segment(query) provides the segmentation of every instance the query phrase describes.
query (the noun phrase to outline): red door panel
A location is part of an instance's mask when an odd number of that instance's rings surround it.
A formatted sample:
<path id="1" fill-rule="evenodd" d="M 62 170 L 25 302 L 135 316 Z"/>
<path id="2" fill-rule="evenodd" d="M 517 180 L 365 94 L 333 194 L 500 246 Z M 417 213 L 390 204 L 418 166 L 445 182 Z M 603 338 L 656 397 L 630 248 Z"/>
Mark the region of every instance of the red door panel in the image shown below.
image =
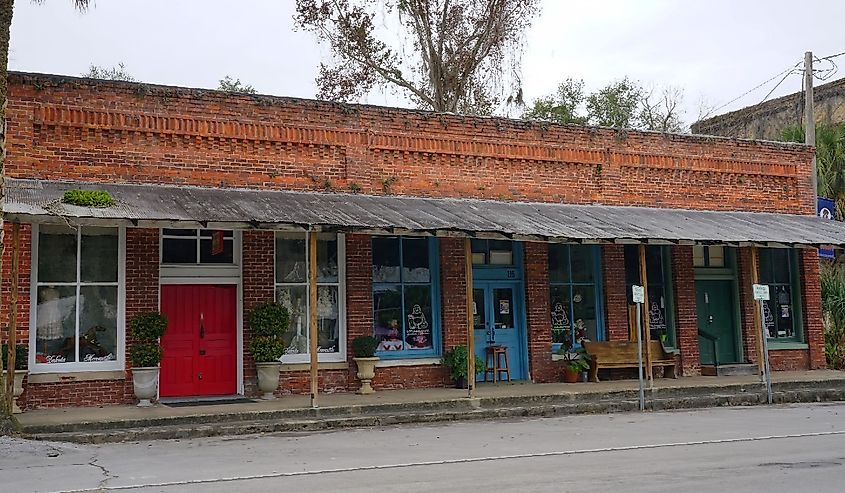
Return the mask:
<path id="1" fill-rule="evenodd" d="M 161 365 L 160 393 L 162 397 L 214 395 L 227 395 L 236 393 L 236 285 L 164 285 L 161 289 L 161 311 L 169 320 L 168 328 L 162 340 L 164 354 Z"/>

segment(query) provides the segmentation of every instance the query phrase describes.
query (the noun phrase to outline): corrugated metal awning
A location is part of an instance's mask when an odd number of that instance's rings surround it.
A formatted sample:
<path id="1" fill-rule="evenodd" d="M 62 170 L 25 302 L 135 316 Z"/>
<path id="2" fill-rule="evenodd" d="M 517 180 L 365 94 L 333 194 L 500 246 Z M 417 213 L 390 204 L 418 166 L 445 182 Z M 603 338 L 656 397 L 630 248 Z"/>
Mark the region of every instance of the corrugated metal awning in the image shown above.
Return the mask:
<path id="1" fill-rule="evenodd" d="M 4 208 L 7 218 L 24 222 L 46 222 L 65 221 L 82 224 L 122 224 L 152 227 L 193 227 L 352 231 L 383 233 L 422 233 L 427 234 L 510 238 L 527 240 L 583 243 L 620 242 L 731 244 L 756 244 L 790 246 L 832 245 L 845 248 L 845 223 L 820 219 L 816 216 L 743 212 L 727 212 L 637 207 L 512 202 L 468 199 L 426 198 L 330 193 L 211 188 L 160 185 L 111 184 L 7 179 Z M 68 205 L 61 202 L 64 191 L 72 189 L 100 189 L 109 191 L 118 203 L 108 208 L 91 208 Z"/>

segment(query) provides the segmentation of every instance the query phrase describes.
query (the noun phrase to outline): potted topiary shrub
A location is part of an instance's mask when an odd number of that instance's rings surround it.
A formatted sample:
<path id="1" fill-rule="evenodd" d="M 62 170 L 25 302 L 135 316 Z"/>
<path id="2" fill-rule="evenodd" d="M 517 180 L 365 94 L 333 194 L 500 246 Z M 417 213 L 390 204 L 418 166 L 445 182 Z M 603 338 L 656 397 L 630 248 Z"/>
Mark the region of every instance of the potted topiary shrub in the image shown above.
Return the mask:
<path id="1" fill-rule="evenodd" d="M 16 400 L 23 394 L 23 382 L 24 378 L 27 373 L 27 348 L 23 345 L 15 345 L 15 364 L 13 393 L 12 408 L 12 413 L 21 413 L 22 411 L 18 405 Z M 7 344 L 2 344 L 2 377 L 0 381 L 5 389 L 8 361 L 9 349 Z"/>
<path id="2" fill-rule="evenodd" d="M 284 353 L 285 347 L 283 336 L 288 331 L 289 321 L 289 313 L 283 305 L 273 302 L 269 302 L 258 306 L 251 311 L 249 317 L 249 324 L 252 331 L 252 338 L 250 342 L 250 351 L 256 363 L 258 378 L 258 387 L 262 394 L 263 399 L 270 400 L 275 398 L 274 392 L 279 388 L 281 364 L 280 360 Z"/>
<path id="3" fill-rule="evenodd" d="M 133 385 L 134 392 L 139 401 L 138 407 L 148 407 L 152 405 L 151 401 L 157 397 L 160 372 L 159 366 L 162 356 L 162 350 L 159 339 L 164 335 L 168 322 L 165 316 L 157 312 L 144 312 L 136 315 L 130 320 L 130 329 L 133 343 L 129 351 L 132 365 Z"/>
<path id="4" fill-rule="evenodd" d="M 380 359 L 374 355 L 379 344 L 379 340 L 371 336 L 360 336 L 353 339 L 352 344 L 354 359 L 357 366 L 357 377 L 361 382 L 361 386 L 357 393 L 362 394 L 371 394 L 375 392 L 371 385 L 371 383 L 375 375 L 375 364 Z"/>
<path id="5" fill-rule="evenodd" d="M 442 360 L 442 364 L 449 372 L 450 377 L 455 384 L 455 387 L 465 389 L 468 385 L 468 376 L 467 372 L 468 356 L 468 351 L 466 346 L 456 346 L 446 352 Z M 475 370 L 476 374 L 480 374 L 484 372 L 485 368 L 485 364 L 483 360 L 475 355 Z"/>

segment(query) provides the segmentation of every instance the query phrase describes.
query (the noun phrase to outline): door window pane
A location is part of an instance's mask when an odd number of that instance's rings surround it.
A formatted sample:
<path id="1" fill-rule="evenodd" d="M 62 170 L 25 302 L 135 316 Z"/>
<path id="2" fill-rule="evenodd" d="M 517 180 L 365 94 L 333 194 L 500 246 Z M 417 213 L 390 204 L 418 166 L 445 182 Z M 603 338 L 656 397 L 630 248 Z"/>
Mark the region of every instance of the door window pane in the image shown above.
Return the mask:
<path id="1" fill-rule="evenodd" d="M 487 320 L 485 291 L 482 289 L 473 289 L 473 310 L 474 330 L 487 330 Z"/>
<path id="2" fill-rule="evenodd" d="M 118 231 L 113 228 L 91 228 L 87 227 L 82 230 L 81 241 L 80 273 L 82 282 L 118 282 Z"/>
<path id="3" fill-rule="evenodd" d="M 76 362 L 76 286 L 49 286 L 41 286 L 37 289 L 36 326 L 36 363 L 53 363 Z"/>
<path id="4" fill-rule="evenodd" d="M 70 228 L 56 226 L 42 225 L 39 230 L 38 249 L 38 282 L 52 282 L 59 283 L 76 282 L 77 272 L 77 231 Z"/>
<path id="5" fill-rule="evenodd" d="M 494 325 L 496 329 L 514 329 L 514 321 L 513 290 L 510 288 L 494 288 L 493 293 Z"/>
<path id="6" fill-rule="evenodd" d="M 118 286 L 81 286 L 80 291 L 79 305 L 80 309 L 79 332 L 79 357 L 83 362 L 116 360 L 117 351 L 117 313 L 118 309 L 117 298 Z"/>

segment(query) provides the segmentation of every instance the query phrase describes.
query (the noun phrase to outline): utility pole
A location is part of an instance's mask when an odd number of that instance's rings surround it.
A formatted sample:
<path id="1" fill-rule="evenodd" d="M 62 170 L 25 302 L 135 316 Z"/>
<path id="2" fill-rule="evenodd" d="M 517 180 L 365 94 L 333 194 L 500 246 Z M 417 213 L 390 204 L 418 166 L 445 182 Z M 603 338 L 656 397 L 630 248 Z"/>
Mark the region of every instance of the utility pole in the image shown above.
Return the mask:
<path id="1" fill-rule="evenodd" d="M 813 55 L 811 51 L 805 52 L 804 69 L 804 84 L 805 88 L 804 107 L 805 143 L 811 145 L 815 146 L 816 142 L 815 135 L 814 102 L 813 83 Z M 812 160 L 812 188 L 814 195 L 813 200 L 816 205 L 818 203 L 817 164 L 815 153 Z"/>

